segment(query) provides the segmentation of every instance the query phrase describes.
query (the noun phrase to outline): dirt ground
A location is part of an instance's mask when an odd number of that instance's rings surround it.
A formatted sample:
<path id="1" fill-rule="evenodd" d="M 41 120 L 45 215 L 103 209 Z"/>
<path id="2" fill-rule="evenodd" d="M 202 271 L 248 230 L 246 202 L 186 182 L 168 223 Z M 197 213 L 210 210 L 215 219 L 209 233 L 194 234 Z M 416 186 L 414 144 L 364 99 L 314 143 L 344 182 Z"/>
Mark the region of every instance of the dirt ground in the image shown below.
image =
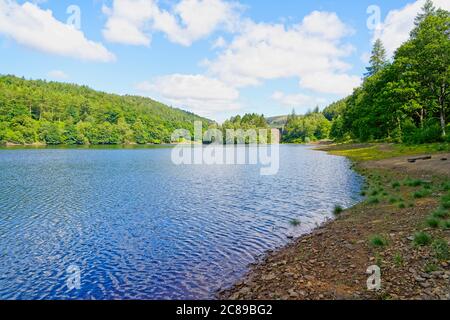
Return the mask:
<path id="1" fill-rule="evenodd" d="M 381 160 L 375 161 L 368 161 L 363 164 L 364 167 L 369 168 L 375 168 L 382 169 L 384 168 L 394 170 L 399 170 L 403 172 L 417 176 L 418 175 L 428 174 L 431 175 L 450 175 L 450 153 L 443 153 L 445 154 L 429 155 L 433 158 L 429 160 L 418 160 L 414 163 L 408 162 L 408 159 L 414 158 L 417 156 L 407 156 Z"/>

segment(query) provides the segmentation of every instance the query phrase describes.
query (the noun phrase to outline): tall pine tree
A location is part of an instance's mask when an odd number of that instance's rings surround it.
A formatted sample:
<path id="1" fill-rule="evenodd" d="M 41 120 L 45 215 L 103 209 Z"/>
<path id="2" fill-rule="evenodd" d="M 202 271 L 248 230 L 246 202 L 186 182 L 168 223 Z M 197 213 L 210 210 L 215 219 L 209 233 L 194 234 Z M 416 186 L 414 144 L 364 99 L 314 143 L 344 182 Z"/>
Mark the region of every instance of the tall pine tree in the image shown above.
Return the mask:
<path id="1" fill-rule="evenodd" d="M 381 40 L 377 39 L 374 44 L 372 51 L 372 54 L 370 60 L 370 66 L 366 68 L 367 70 L 366 75 L 364 76 L 369 77 L 377 73 L 384 68 L 387 64 L 386 51 Z"/>
<path id="2" fill-rule="evenodd" d="M 436 12 L 436 9 L 434 5 L 432 0 L 427 0 L 423 7 L 421 8 L 422 12 L 417 15 L 415 19 L 415 25 L 416 27 L 420 25 L 421 21 L 422 22 L 428 17 L 432 15 Z"/>

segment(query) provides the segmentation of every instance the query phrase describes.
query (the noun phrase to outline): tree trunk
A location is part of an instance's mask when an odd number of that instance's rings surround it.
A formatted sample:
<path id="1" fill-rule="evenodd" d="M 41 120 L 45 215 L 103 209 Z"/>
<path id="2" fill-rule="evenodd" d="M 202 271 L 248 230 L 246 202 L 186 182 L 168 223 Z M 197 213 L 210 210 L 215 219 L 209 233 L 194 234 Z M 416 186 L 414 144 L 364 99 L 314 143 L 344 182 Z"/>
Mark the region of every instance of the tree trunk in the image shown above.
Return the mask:
<path id="1" fill-rule="evenodd" d="M 445 101 L 445 85 L 441 86 L 441 87 L 439 99 L 440 109 L 440 121 L 442 132 L 443 137 L 447 136 L 446 135 L 446 128 Z"/>
<path id="2" fill-rule="evenodd" d="M 442 132 L 443 137 L 447 136 L 446 135 L 446 126 L 445 115 L 445 111 L 444 106 L 441 106 L 440 111 L 440 120 Z"/>

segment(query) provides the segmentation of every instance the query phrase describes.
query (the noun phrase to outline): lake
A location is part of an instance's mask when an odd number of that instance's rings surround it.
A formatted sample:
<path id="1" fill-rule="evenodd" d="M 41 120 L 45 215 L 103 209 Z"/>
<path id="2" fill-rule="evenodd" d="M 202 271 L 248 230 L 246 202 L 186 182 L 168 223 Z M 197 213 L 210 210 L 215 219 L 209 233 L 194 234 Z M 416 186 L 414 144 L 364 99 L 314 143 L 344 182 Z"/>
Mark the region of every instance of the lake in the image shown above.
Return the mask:
<path id="1" fill-rule="evenodd" d="M 318 225 L 333 217 L 332 210 L 336 204 L 348 207 L 359 201 L 362 178 L 350 169 L 350 163 L 347 159 L 312 150 L 305 146 L 281 145 L 280 150 L 280 169 L 277 175 L 261 177 L 258 165 L 188 165 L 176 166 L 171 162 L 171 148 L 84 148 L 0 149 L 0 299 L 211 299 L 217 290 L 231 285 L 248 271 L 248 266 L 270 250 L 286 245 L 291 237 L 309 232 Z M 73 274 L 68 267 L 79 269 L 79 288 L 68 287 L 67 282 Z M 294 218 L 302 223 L 298 226 L 291 225 Z"/>

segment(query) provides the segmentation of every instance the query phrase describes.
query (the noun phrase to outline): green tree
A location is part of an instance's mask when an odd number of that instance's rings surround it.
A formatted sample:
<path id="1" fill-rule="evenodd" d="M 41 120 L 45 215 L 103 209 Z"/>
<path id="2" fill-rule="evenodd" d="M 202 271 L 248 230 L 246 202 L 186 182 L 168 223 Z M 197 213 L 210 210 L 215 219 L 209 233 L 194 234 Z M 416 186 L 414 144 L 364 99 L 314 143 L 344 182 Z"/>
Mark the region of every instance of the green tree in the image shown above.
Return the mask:
<path id="1" fill-rule="evenodd" d="M 132 129 L 133 130 L 136 143 L 141 144 L 145 144 L 147 143 L 149 138 L 148 135 L 146 128 L 141 120 L 142 119 L 139 119 L 133 124 Z"/>
<path id="2" fill-rule="evenodd" d="M 418 143 L 441 141 L 446 138 L 449 119 L 450 73 L 450 12 L 440 9 L 435 9 L 431 1 L 428 1 L 415 21 L 416 25 L 408 40 L 399 47 L 394 55 L 392 63 L 388 63 L 384 58 L 384 51 L 380 42 L 375 44 L 369 71 L 361 86 L 354 91 L 352 95 L 346 98 L 339 107 L 339 111 L 335 112 L 337 105 L 333 104 L 326 108 L 323 113 L 333 121 L 331 136 L 337 139 L 350 138 L 363 141 L 376 140 L 404 141 Z"/>
<path id="3" fill-rule="evenodd" d="M 366 68 L 367 70 L 365 76 L 368 77 L 372 76 L 383 69 L 387 64 L 386 51 L 381 40 L 377 39 L 374 43 L 370 60 L 370 66 Z"/>

